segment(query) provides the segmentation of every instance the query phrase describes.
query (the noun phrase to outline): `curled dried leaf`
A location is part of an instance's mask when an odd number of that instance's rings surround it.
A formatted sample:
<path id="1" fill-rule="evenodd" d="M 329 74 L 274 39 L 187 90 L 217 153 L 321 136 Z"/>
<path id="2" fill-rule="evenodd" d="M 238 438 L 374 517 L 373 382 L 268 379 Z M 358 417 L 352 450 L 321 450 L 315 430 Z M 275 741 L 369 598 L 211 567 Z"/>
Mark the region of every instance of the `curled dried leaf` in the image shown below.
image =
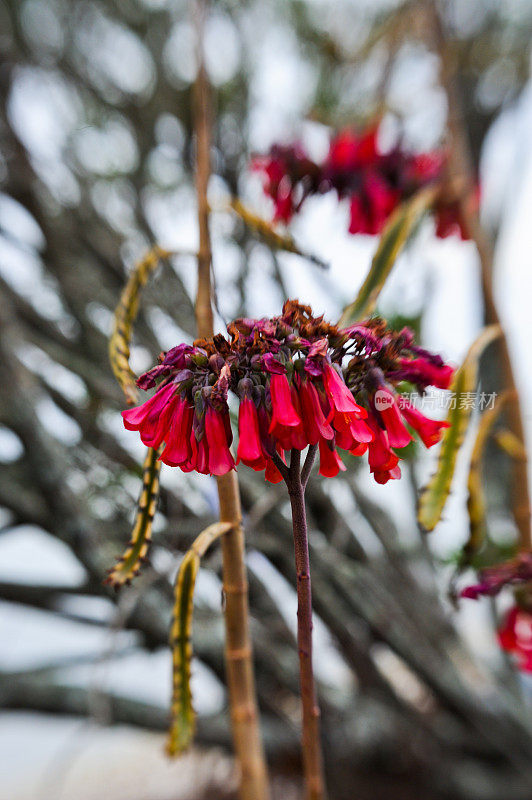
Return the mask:
<path id="1" fill-rule="evenodd" d="M 196 539 L 183 558 L 176 578 L 173 617 L 170 639 L 173 667 L 173 679 L 171 717 L 171 723 L 166 748 L 169 755 L 174 756 L 180 754 L 191 744 L 195 729 L 195 713 L 193 708 L 190 682 L 191 676 L 192 646 L 191 637 L 193 609 L 193 597 L 196 578 L 201 559 L 211 544 L 221 536 L 229 532 L 233 527 L 233 523 L 219 522 L 208 526 Z"/>
<path id="2" fill-rule="evenodd" d="M 158 459 L 160 451 L 148 447 L 143 466 L 143 479 L 142 488 L 138 502 L 134 525 L 130 540 L 125 552 L 110 571 L 105 583 L 110 584 L 117 589 L 128 583 L 139 573 L 142 564 L 146 559 L 146 555 L 150 544 L 154 517 L 157 505 L 159 493 L 159 478 L 161 467 L 161 463 Z"/>

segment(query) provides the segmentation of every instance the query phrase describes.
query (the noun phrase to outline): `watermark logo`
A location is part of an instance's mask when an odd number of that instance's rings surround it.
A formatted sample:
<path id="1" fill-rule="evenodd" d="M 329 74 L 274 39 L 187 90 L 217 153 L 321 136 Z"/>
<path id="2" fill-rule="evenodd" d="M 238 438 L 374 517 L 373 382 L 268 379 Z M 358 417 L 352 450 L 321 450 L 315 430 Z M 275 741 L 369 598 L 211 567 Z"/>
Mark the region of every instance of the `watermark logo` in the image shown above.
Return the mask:
<path id="1" fill-rule="evenodd" d="M 476 410 L 482 412 L 493 408 L 498 394 L 495 392 L 488 393 L 483 391 L 479 392 L 473 392 L 462 392 L 458 393 L 448 392 L 437 392 L 420 395 L 415 392 L 403 395 L 406 399 L 420 411 L 448 411 L 452 409 L 464 409 L 472 411 Z M 382 408 L 386 408 L 388 404 L 380 406 Z M 377 409 L 379 407 L 376 402 Z"/>
<path id="2" fill-rule="evenodd" d="M 374 401 L 375 407 L 378 411 L 382 411 L 392 406 L 394 401 L 394 399 L 390 392 L 380 389 L 376 391 L 374 397 Z"/>

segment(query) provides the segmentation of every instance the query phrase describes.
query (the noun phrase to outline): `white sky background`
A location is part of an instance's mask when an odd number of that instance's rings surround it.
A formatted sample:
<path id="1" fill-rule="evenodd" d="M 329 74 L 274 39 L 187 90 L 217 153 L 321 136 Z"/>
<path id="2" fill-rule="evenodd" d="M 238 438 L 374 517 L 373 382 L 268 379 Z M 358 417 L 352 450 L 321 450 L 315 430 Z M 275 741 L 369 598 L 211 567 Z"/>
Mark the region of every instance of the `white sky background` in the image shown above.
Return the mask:
<path id="1" fill-rule="evenodd" d="M 532 374 L 530 302 L 532 295 L 532 86 L 528 86 L 515 106 L 499 117 L 488 137 L 483 162 L 484 210 L 488 221 L 500 220 L 496 283 L 500 309 L 509 337 L 522 396 L 528 440 L 532 446 Z M 409 252 L 399 261 L 381 300 L 384 312 L 415 312 L 425 303 L 423 343 L 458 363 L 480 327 L 478 270 L 473 246 L 454 239 L 436 240 L 428 223 Z M 327 259 L 332 269 L 324 274 L 293 255 L 280 255 L 280 263 L 289 292 L 334 319 L 344 303 L 352 299 L 369 266 L 376 239 L 347 234 L 347 210 L 332 194 L 309 200 L 291 230 L 302 247 Z M 293 56 L 293 37 L 285 27 L 274 23 L 269 6 L 264 11 L 264 35 L 257 39 L 252 90 L 254 105 L 249 133 L 251 150 L 263 151 L 274 141 L 302 138 L 317 157 L 325 151 L 328 136 L 323 126 L 299 122 L 313 86 L 313 74 L 307 63 Z M 106 734 L 105 738 L 72 721 L 36 719 L 7 714 L 0 716 L 0 772 L 9 771 L 12 779 L 0 786 L 0 800 L 21 800 L 26 797 L 55 800 L 72 796 L 68 778 L 60 791 L 45 789 L 39 781 L 76 732 L 83 731 L 82 747 L 89 741 L 96 773 L 106 761 L 104 747 L 123 748 L 134 761 L 139 736 L 146 752 L 155 753 L 161 739 L 140 734 Z M 88 626 L 76 625 L 2 604 L 0 611 L 0 640 L 10 644 L 0 655 L 1 669 L 29 667 L 64 654 L 101 653 L 109 649 L 109 635 Z M 398 104 L 407 109 L 407 141 L 415 148 L 427 149 L 437 144 L 446 108 L 440 92 L 435 87 L 434 61 L 407 52 L 391 90 Z M 17 530 L 0 538 L 0 580 L 80 582 L 80 567 L 64 547 L 34 529 Z M 0 272 L 31 300 L 46 298 L 51 318 L 64 315 L 50 280 L 43 280 L 39 254 L 39 230 L 15 207 L 0 196 L 0 212 L 4 224 L 26 243 L 22 247 L 0 238 Z M 167 705 L 169 686 L 168 653 L 148 657 L 125 655 L 117 666 L 71 670 L 71 681 L 102 681 L 119 691 Z M 59 102 L 66 117 L 60 121 L 30 81 L 25 87 L 31 102 L 12 106 L 50 181 L 63 144 L 61 123 L 69 125 L 76 114 L 62 95 Z M 162 247 L 195 247 L 197 236 L 193 210 L 183 211 L 191 197 L 181 190 L 162 208 L 154 198 L 152 216 Z M 467 534 L 464 483 L 466 465 L 462 463 L 444 521 L 431 541 L 439 555 L 447 555 L 463 542 Z M 215 265 L 220 303 L 224 315 L 231 318 L 236 299 L 228 285 L 235 272 L 235 253 L 223 234 L 230 222 L 219 213 L 214 220 Z M 281 300 L 269 273 L 268 259 L 257 250 L 251 266 L 248 289 L 250 315 L 278 314 Z M 489 660 L 497 656 L 485 608 L 479 604 L 462 604 L 459 623 L 474 647 Z M 222 58 L 212 60 L 211 69 L 216 82 L 228 80 L 242 56 L 238 40 L 222 20 L 214 20 L 209 36 L 223 44 Z M 404 514 L 406 487 L 395 482 L 381 488 L 368 479 L 364 487 L 391 509 L 406 536 L 413 520 Z M 265 217 L 272 211 L 255 175 L 242 181 L 242 194 Z M 195 680 L 208 711 L 221 702 L 220 689 L 211 678 L 197 670 Z M 187 32 L 181 31 L 168 55 L 176 70 L 187 71 Z M 80 155 L 90 163 L 100 133 L 88 129 L 79 140 Z M 142 86 L 149 81 L 150 64 L 139 50 L 137 71 L 127 79 Z M 133 157 L 129 143 L 120 130 L 110 130 L 121 158 Z M 76 197 L 76 181 L 65 165 L 59 192 Z M 198 589 L 207 602 L 212 602 L 217 590 L 206 577 Z M 51 408 L 39 411 L 52 430 L 59 428 Z M 277 587 L 290 610 L 293 606 L 292 592 L 280 582 Z M 127 205 L 116 202 L 115 212 L 125 226 L 128 222 Z M 183 269 L 182 277 L 192 295 L 194 291 L 194 271 Z M 89 612 L 107 618 L 111 612 L 104 602 Z M 216 179 L 211 187 L 214 202 L 223 193 Z M 333 661 L 339 681 L 347 678 L 340 662 Z M 265 569 L 258 554 L 251 555 L 252 568 Z M 98 797 L 97 777 L 92 775 L 94 792 L 86 798 Z M 67 429 L 63 434 L 73 442 L 78 432 Z M 4 434 L 1 446 L 17 448 Z M 114 61 L 104 67 L 112 72 L 121 68 Z M 434 460 L 432 452 L 425 460 L 428 473 Z M 322 643 L 330 669 L 331 649 Z M 128 787 L 128 800 L 134 800 L 135 787 Z"/>

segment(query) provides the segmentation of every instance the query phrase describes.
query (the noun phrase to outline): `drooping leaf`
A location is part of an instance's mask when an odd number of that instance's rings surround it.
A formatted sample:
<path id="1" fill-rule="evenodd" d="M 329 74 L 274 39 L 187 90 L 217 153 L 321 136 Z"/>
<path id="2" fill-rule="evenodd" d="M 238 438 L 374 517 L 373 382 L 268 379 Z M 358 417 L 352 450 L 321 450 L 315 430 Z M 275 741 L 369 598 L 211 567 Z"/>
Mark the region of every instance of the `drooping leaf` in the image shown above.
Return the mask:
<path id="1" fill-rule="evenodd" d="M 169 257 L 172 253 L 156 246 L 134 267 L 123 290 L 115 311 L 113 331 L 109 343 L 109 357 L 113 372 L 125 395 L 128 404 L 132 405 L 138 401 L 138 392 L 135 382 L 136 377 L 129 365 L 130 345 L 134 321 L 138 311 L 140 292 L 161 259 Z M 105 582 L 118 588 L 132 580 L 138 573 L 148 550 L 159 492 L 159 476 L 162 464 L 157 460 L 159 452 L 148 447 L 143 466 L 143 483 L 137 507 L 134 527 L 125 553 L 111 570 Z"/>
<path id="2" fill-rule="evenodd" d="M 322 268 L 328 269 L 329 264 L 317 256 L 309 253 L 300 249 L 291 235 L 287 234 L 281 234 L 267 221 L 251 212 L 238 198 L 232 198 L 230 202 L 230 207 L 243 221 L 249 229 L 257 235 L 270 247 L 275 250 L 282 250 L 296 254 Z"/>
<path id="3" fill-rule="evenodd" d="M 154 271 L 161 259 L 169 257 L 172 253 L 155 246 L 133 269 L 123 290 L 118 304 L 115 311 L 113 330 L 109 343 L 109 356 L 114 375 L 124 392 L 128 404 L 133 405 L 138 401 L 138 393 L 135 381 L 136 377 L 129 365 L 130 347 L 133 325 L 138 309 L 140 291 L 147 281 L 150 273 Z"/>
<path id="4" fill-rule="evenodd" d="M 145 560 L 151 537 L 153 522 L 159 494 L 159 477 L 162 463 L 158 460 L 159 451 L 148 447 L 143 466 L 143 481 L 142 488 L 138 502 L 134 526 L 127 548 L 123 555 L 109 572 L 106 582 L 117 588 L 129 583 L 139 572 L 142 564 Z"/>
<path id="5" fill-rule="evenodd" d="M 497 399 L 492 407 L 487 409 L 481 416 L 470 461 L 468 480 L 468 494 L 467 507 L 469 516 L 470 530 L 469 537 L 462 551 L 461 567 L 469 564 L 472 557 L 480 548 L 485 537 L 485 498 L 482 479 L 482 462 L 487 441 L 500 414 L 511 393 L 505 391 Z"/>
<path id="6" fill-rule="evenodd" d="M 399 206 L 389 219 L 382 233 L 379 244 L 367 276 L 354 302 L 346 307 L 338 324 L 340 328 L 344 328 L 370 315 L 374 310 L 380 293 L 399 255 L 415 233 L 421 221 L 433 203 L 437 193 L 436 187 L 430 187 L 420 191 L 409 200 Z"/>
<path id="7" fill-rule="evenodd" d="M 499 430 L 495 435 L 494 438 L 499 447 L 513 459 L 516 460 L 527 461 L 527 455 L 526 450 L 520 439 L 511 431 L 507 429 Z"/>
<path id="8" fill-rule="evenodd" d="M 450 491 L 458 453 L 464 439 L 471 413 L 471 396 L 475 391 L 477 382 L 479 358 L 486 346 L 501 334 L 500 325 L 492 325 L 485 328 L 477 338 L 469 350 L 461 366 L 455 374 L 451 388 L 452 403 L 447 418 L 449 426 L 443 433 L 436 471 L 420 495 L 418 510 L 418 522 L 425 531 L 432 531 L 440 519 Z"/>
<path id="9" fill-rule="evenodd" d="M 227 522 L 218 522 L 207 527 L 196 539 L 183 558 L 176 578 L 172 628 L 170 638 L 173 666 L 173 681 L 171 715 L 171 722 L 166 749 L 169 755 L 173 756 L 181 753 L 191 744 L 195 729 L 195 713 L 193 708 L 190 682 L 191 674 L 192 648 L 191 638 L 193 607 L 193 597 L 195 582 L 201 559 L 211 544 L 218 538 L 230 531 L 234 524 Z"/>

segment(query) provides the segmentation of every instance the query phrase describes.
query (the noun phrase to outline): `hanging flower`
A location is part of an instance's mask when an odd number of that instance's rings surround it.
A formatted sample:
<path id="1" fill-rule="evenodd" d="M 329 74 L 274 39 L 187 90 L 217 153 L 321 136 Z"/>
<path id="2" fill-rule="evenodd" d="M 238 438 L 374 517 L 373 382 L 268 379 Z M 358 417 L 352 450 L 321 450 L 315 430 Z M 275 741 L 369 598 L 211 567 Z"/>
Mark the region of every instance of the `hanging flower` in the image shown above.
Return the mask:
<path id="1" fill-rule="evenodd" d="M 385 152 L 378 144 L 378 126 L 374 125 L 360 133 L 348 128 L 333 136 L 326 159 L 320 164 L 310 161 L 301 145 L 287 146 L 273 145 L 267 155 L 254 157 L 252 167 L 262 173 L 265 193 L 274 201 L 274 221 L 289 222 L 308 196 L 335 190 L 340 200 L 347 199 L 349 203 L 349 233 L 375 235 L 380 233 L 394 209 L 425 186 L 444 181 L 446 166 L 446 154 L 440 151 L 420 154 L 409 153 L 400 144 Z M 437 236 L 442 238 L 457 234 L 463 239 L 469 238 L 463 222 L 458 199 L 443 189 L 434 209 Z M 478 190 L 473 201 L 478 208 Z"/>
<path id="2" fill-rule="evenodd" d="M 262 173 L 264 192 L 273 200 L 275 212 L 274 220 L 288 223 L 299 208 L 307 195 L 317 191 L 320 179 L 320 168 L 310 160 L 301 146 L 297 145 L 284 147 L 279 145 L 274 145 L 267 156 L 254 158 L 252 162 L 252 168 Z"/>
<path id="3" fill-rule="evenodd" d="M 370 469 L 379 484 L 400 477 L 399 456 L 395 451 L 407 445 L 412 437 L 405 425 L 417 430 L 427 447 L 438 442 L 444 423 L 430 421 L 414 409 L 397 391 L 397 385 L 408 378 L 422 392 L 427 387 L 427 370 L 412 370 L 412 362 L 422 360 L 437 381 L 443 371 L 452 369 L 430 353 L 416 351 L 412 333 L 406 329 L 398 333 L 388 329 L 383 320 L 375 319 L 342 330 L 313 315 L 310 307 L 288 300 L 280 317 L 259 320 L 237 319 L 228 326 L 228 335 L 196 341 L 193 346 L 181 345 L 161 355 L 158 364 L 138 379 L 139 387 L 158 387 L 154 395 L 140 406 L 123 412 L 125 428 L 138 431 L 143 442 L 153 448 L 165 443 L 160 458 L 166 464 L 205 474 L 223 475 L 236 466 L 231 450 L 232 437 L 228 401 L 230 390 L 239 401 L 237 461 L 264 472 L 266 479 L 276 483 L 282 477 L 274 461 L 278 455 L 284 462 L 286 451 L 319 444 L 321 474 L 332 478 L 345 468 L 337 449 L 359 456 L 368 451 Z"/>

